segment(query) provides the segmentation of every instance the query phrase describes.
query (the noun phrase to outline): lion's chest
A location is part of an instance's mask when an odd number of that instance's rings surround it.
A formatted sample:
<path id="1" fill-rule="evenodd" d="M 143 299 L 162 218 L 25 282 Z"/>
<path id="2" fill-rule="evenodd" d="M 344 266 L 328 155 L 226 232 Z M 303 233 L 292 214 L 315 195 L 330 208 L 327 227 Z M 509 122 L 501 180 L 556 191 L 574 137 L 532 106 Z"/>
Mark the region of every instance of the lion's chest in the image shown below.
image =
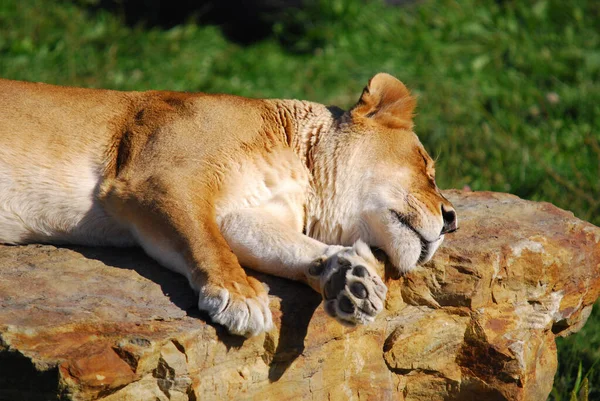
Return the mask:
<path id="1" fill-rule="evenodd" d="M 224 216 L 231 212 L 247 208 L 268 208 L 271 213 L 287 226 L 297 231 L 302 231 L 304 224 L 304 209 L 310 188 L 309 174 L 306 168 L 290 149 L 282 149 L 266 154 L 259 155 L 232 163 L 221 188 L 221 195 L 217 204 L 217 218 Z"/>

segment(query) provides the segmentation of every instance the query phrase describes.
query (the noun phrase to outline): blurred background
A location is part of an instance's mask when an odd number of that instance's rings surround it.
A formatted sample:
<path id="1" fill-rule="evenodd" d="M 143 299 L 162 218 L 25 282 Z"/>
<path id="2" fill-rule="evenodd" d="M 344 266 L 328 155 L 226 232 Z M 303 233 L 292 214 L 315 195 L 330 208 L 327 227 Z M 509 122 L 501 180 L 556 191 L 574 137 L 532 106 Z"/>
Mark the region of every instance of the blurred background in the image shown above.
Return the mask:
<path id="1" fill-rule="evenodd" d="M 415 130 L 437 163 L 438 185 L 442 188 L 464 188 L 509 192 L 527 199 L 550 202 L 600 226 L 600 1 L 528 0 L 419 0 L 246 0 L 1 0 L 0 5 L 0 77 L 61 84 L 131 90 L 162 89 L 229 93 L 254 97 L 300 98 L 347 108 L 355 103 L 369 77 L 382 70 L 398 77 L 419 97 Z M 597 307 L 581 333 L 559 341 L 559 367 L 551 400 L 572 400 L 586 374 L 590 382 L 590 401 L 600 397 L 600 312 Z"/>

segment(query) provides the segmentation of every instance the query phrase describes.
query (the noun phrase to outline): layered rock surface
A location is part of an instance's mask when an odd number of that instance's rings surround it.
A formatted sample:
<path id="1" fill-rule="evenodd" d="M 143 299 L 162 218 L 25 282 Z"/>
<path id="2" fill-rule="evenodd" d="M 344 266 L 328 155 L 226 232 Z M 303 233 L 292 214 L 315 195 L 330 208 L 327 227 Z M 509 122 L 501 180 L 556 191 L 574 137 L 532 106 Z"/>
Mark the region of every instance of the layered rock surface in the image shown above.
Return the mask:
<path id="1" fill-rule="evenodd" d="M 347 329 L 326 316 L 320 305 L 320 297 L 303 285 L 258 274 L 271 288 L 271 307 L 276 327 L 269 333 L 249 339 L 228 335 L 223 328 L 212 325 L 195 309 L 196 298 L 183 278 L 162 268 L 137 249 L 62 248 L 47 246 L 0 247 L 0 400 L 48 400 L 60 398 L 79 400 L 276 400 L 546 400 L 557 366 L 555 336 L 570 334 L 583 326 L 600 291 L 600 230 L 549 204 L 529 202 L 507 194 L 448 191 L 447 195 L 457 208 L 460 230 L 448 236 L 431 263 L 398 280 L 387 279 L 389 290 L 385 312 L 371 325 Z"/>

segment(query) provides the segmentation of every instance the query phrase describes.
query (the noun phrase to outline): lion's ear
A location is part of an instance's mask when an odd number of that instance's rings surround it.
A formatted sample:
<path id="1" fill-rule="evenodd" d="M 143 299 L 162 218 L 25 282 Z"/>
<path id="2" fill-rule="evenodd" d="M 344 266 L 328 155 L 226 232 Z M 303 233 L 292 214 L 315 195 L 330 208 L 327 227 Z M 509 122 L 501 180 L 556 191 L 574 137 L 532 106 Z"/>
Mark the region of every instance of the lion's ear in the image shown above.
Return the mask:
<path id="1" fill-rule="evenodd" d="M 415 98 L 411 96 L 409 91 L 403 83 L 391 75 L 384 73 L 379 73 L 372 78 L 364 89 L 362 94 L 357 104 L 352 108 L 350 112 L 353 118 L 370 118 L 382 124 L 391 128 L 398 128 L 411 130 L 413 126 L 413 114 L 416 104 Z"/>

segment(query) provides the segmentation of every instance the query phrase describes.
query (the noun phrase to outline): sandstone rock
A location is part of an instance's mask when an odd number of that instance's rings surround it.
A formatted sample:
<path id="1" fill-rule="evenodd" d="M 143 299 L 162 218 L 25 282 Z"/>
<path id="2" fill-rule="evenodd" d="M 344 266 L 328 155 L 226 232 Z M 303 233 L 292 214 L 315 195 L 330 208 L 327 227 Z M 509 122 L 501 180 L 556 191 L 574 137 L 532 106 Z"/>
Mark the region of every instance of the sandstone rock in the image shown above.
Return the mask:
<path id="1" fill-rule="evenodd" d="M 0 247 L 0 400 L 49 400 L 58 398 L 80 400 L 302 400 L 546 400 L 556 369 L 555 335 L 568 335 L 583 326 L 600 291 L 600 230 L 549 204 L 529 202 L 507 194 L 449 191 L 447 195 L 457 208 L 461 230 L 449 236 L 430 264 L 399 280 L 387 279 L 389 290 L 386 310 L 372 325 L 346 329 L 324 314 L 319 296 L 301 284 L 257 274 L 271 287 L 271 306 L 276 327 L 267 334 L 248 339 L 228 335 L 223 328 L 212 325 L 195 307 L 196 298 L 183 278 L 157 265 L 137 249 L 63 248 L 44 246 Z"/>

